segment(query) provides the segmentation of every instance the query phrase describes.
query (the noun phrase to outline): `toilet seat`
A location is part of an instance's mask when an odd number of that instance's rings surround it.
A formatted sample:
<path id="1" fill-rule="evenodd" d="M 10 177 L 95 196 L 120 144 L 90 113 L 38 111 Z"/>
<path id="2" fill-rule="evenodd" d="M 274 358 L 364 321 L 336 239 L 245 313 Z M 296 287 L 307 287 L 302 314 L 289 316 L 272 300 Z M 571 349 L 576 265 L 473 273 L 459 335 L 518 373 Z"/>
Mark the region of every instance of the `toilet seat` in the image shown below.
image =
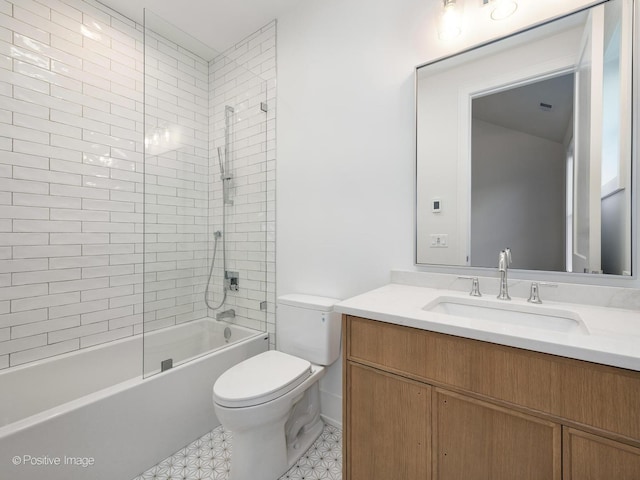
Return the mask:
<path id="1" fill-rule="evenodd" d="M 213 389 L 214 402 L 225 407 L 238 408 L 258 405 L 275 399 L 285 394 L 304 382 L 312 374 L 310 362 L 275 350 L 271 350 L 252 357 L 234 366 L 222 374 L 215 383 Z"/>

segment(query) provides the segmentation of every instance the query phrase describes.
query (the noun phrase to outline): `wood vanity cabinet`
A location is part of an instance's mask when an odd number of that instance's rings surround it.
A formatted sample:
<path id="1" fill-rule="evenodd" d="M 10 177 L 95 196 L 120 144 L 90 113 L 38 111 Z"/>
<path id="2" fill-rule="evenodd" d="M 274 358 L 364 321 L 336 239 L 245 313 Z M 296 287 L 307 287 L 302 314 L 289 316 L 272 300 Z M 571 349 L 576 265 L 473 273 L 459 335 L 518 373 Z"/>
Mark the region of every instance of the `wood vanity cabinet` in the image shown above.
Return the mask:
<path id="1" fill-rule="evenodd" d="M 632 371 L 345 315 L 344 321 L 344 480 L 640 480 L 640 372 Z"/>

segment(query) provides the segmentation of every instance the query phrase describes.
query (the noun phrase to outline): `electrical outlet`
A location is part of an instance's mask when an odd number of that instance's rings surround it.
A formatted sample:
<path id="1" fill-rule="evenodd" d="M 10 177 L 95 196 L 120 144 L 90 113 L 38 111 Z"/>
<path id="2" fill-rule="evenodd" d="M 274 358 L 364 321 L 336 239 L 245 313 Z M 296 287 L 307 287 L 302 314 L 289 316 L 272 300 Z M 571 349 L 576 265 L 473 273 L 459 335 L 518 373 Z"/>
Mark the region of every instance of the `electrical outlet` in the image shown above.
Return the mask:
<path id="1" fill-rule="evenodd" d="M 430 234 L 430 247 L 433 248 L 448 248 L 448 234 Z"/>

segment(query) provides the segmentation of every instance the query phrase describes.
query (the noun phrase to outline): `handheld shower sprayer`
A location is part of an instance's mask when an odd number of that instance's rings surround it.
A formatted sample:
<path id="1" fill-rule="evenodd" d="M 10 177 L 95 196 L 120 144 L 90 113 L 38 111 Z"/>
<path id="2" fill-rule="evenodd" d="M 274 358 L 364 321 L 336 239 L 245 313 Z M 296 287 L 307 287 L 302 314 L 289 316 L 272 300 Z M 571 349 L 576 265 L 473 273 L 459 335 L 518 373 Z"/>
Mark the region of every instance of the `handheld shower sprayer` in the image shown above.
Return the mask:
<path id="1" fill-rule="evenodd" d="M 223 161 L 222 158 L 222 151 L 221 147 L 217 147 L 218 156 L 218 160 L 220 172 L 221 179 L 224 179 L 225 174 Z"/>
<path id="2" fill-rule="evenodd" d="M 218 156 L 218 160 L 220 172 L 220 178 L 222 182 L 223 197 L 223 201 L 225 205 L 233 205 L 233 200 L 230 199 L 229 191 L 230 185 L 230 181 L 232 180 L 232 176 L 225 171 L 225 163 L 222 158 L 222 151 L 221 147 L 217 147 Z"/>
<path id="3" fill-rule="evenodd" d="M 230 172 L 230 151 L 231 133 L 232 121 L 234 113 L 234 108 L 228 105 L 225 108 L 224 150 L 224 155 L 221 147 L 217 148 L 219 168 L 220 170 L 220 179 L 222 180 L 223 198 L 223 205 L 233 205 L 233 201 L 230 197 L 230 183 L 233 178 Z"/>

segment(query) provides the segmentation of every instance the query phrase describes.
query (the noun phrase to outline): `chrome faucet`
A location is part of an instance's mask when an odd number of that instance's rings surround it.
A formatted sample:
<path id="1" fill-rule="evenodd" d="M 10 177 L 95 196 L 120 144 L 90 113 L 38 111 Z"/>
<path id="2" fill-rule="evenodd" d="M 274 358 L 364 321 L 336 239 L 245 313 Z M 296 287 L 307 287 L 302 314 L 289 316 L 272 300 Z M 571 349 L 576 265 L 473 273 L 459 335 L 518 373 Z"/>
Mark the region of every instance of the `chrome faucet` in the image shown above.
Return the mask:
<path id="1" fill-rule="evenodd" d="M 235 318 L 235 311 L 234 309 L 230 309 L 220 312 L 216 313 L 215 317 L 217 321 L 219 321 L 225 318 Z"/>
<path id="2" fill-rule="evenodd" d="M 500 252 L 499 257 L 498 270 L 500 273 L 500 290 L 497 298 L 503 300 L 511 300 L 508 291 L 507 273 L 509 267 L 512 262 L 511 252 L 510 248 L 506 248 Z"/>

